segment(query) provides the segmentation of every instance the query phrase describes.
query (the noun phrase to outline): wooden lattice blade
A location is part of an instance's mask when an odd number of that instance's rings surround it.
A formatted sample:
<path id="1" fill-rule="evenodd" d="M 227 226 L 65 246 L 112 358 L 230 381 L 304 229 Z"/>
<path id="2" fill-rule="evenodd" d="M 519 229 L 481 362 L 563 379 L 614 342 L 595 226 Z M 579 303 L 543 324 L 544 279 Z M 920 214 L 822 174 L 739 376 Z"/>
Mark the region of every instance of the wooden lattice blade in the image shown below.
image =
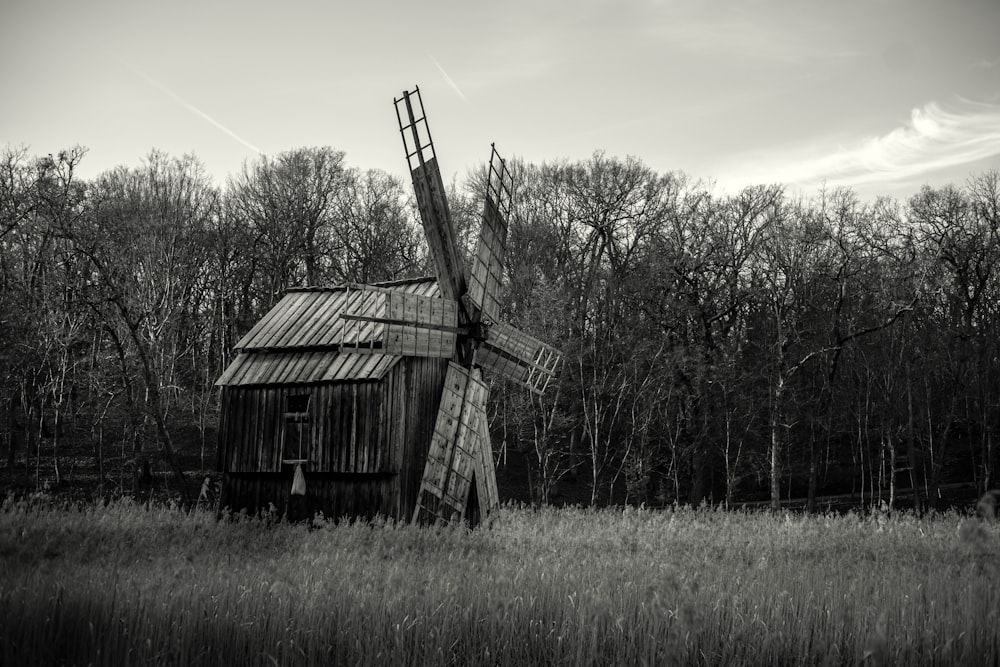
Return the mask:
<path id="1" fill-rule="evenodd" d="M 480 421 L 485 415 L 487 388 L 477 369 L 470 370 L 451 362 L 447 371 L 439 409 L 419 491 L 414 516 L 414 522 L 448 522 L 462 517 L 464 513 L 480 455 Z"/>
<path id="2" fill-rule="evenodd" d="M 356 288 L 374 294 L 375 301 L 357 299 L 350 302 L 341 315 L 352 326 L 363 330 L 374 326 L 373 334 L 382 344 L 373 350 L 385 354 L 439 358 L 451 358 L 455 353 L 458 328 L 459 304 L 452 300 L 363 285 Z M 364 352 L 363 346 L 358 346 L 360 351 Z"/>
<path id="3" fill-rule="evenodd" d="M 480 516 L 486 517 L 499 507 L 499 499 L 497 486 L 495 465 L 493 459 L 488 417 L 484 411 L 479 420 L 479 444 L 478 449 L 479 455 L 476 459 L 476 482 L 477 494 L 480 505 Z"/>
<path id="4" fill-rule="evenodd" d="M 425 234 L 435 265 L 439 288 L 443 297 L 454 301 L 459 299 L 466 291 L 464 272 L 458 251 L 444 187 L 436 158 L 430 158 L 421 165 L 417 165 L 411 172 L 414 189 Z"/>
<path id="5" fill-rule="evenodd" d="M 387 324 L 384 343 L 386 353 L 410 356 L 450 358 L 455 354 L 459 306 L 457 302 L 447 299 L 397 292 L 388 294 L 386 306 L 386 317 L 391 323 Z"/>
<path id="6" fill-rule="evenodd" d="M 492 153 L 480 233 L 476 254 L 473 261 L 469 284 L 469 294 L 475 305 L 481 309 L 484 319 L 491 322 L 497 321 L 500 315 L 499 292 L 501 284 L 506 245 L 512 186 L 510 173 L 494 148 Z"/>
<path id="7" fill-rule="evenodd" d="M 556 372 L 561 358 L 561 353 L 555 348 L 505 323 L 499 322 L 489 327 L 489 337 L 480 346 L 477 352 L 476 361 L 482 367 L 504 375 L 524 385 L 534 392 L 539 394 L 543 392 Z"/>

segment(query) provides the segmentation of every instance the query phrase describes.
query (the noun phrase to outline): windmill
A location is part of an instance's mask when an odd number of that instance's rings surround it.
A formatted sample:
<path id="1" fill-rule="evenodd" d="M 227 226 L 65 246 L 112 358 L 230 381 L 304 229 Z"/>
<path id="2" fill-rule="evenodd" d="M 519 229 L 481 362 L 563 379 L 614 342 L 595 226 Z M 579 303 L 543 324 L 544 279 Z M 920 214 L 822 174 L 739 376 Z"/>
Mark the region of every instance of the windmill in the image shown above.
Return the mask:
<path id="1" fill-rule="evenodd" d="M 466 516 L 474 492 L 483 517 L 499 504 L 486 409 L 488 389 L 482 378 L 481 368 L 504 376 L 541 395 L 556 372 L 561 356 L 558 350 L 500 320 L 500 290 L 512 193 L 512 177 L 503 159 L 492 146 L 481 231 L 468 279 L 461 261 L 444 187 L 419 88 L 414 88 L 393 101 L 424 231 L 434 263 L 439 293 L 438 298 L 395 291 L 385 295 L 384 318 L 344 311 L 343 319 L 360 323 L 374 322 L 386 325 L 384 353 L 450 359 L 413 516 L 417 522 L 449 521 Z"/>

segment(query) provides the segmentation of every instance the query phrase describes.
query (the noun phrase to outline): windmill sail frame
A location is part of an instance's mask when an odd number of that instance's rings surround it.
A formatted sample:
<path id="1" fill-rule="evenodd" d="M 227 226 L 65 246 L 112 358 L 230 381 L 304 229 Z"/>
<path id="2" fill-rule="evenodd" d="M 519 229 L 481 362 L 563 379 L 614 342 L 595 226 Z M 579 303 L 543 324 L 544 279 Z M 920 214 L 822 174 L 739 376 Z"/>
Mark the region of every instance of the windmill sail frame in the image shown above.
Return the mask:
<path id="1" fill-rule="evenodd" d="M 556 349 L 501 321 L 502 309 L 500 297 L 514 184 L 509 168 L 492 143 L 480 233 L 467 282 L 460 256 L 440 169 L 419 87 L 393 100 L 423 229 L 433 258 L 442 302 L 456 303 L 455 319 L 432 319 L 418 312 L 429 307 L 418 299 L 387 305 L 384 318 L 353 318 L 374 320 L 394 329 L 401 342 L 398 348 L 405 354 L 426 355 L 425 347 L 446 358 L 450 342 L 453 346 L 414 514 L 414 521 L 446 522 L 467 516 L 468 502 L 474 488 L 481 515 L 487 515 L 499 505 L 486 406 L 488 388 L 481 378 L 481 368 L 501 374 L 537 393 L 543 393 L 557 371 L 561 356 Z"/>

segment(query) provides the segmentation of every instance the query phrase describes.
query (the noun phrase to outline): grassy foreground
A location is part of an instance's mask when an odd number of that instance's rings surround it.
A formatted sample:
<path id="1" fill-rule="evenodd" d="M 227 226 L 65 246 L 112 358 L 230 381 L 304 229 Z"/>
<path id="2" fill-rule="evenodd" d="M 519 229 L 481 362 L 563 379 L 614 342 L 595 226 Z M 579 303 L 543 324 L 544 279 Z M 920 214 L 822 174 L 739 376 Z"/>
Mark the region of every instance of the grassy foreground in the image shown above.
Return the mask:
<path id="1" fill-rule="evenodd" d="M 7 501 L 0 510 L 0 664 L 173 664 L 177 665 L 258 664 L 497 664 L 738 664 L 933 664 L 996 665 L 1000 659 L 998 612 L 1000 597 L 1000 530 L 954 514 L 919 520 L 909 516 L 794 516 L 691 510 L 662 511 L 504 510 L 492 530 L 426 529 L 389 523 L 338 525 L 316 522 L 311 527 L 258 520 L 216 522 L 212 515 L 128 504 L 57 510 L 37 503 Z"/>

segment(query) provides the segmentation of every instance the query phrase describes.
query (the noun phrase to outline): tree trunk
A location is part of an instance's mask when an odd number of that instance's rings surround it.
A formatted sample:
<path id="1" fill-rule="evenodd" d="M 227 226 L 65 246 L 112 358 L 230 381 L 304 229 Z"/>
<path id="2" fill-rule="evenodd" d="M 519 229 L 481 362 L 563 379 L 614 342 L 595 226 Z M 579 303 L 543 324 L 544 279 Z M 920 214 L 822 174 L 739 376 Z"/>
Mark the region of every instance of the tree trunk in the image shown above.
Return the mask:
<path id="1" fill-rule="evenodd" d="M 770 423 L 770 490 L 771 510 L 777 512 L 780 508 L 780 495 L 781 467 L 780 458 L 782 451 L 783 408 L 783 384 L 784 378 L 779 377 L 777 384 L 773 390 Z"/>
<path id="2" fill-rule="evenodd" d="M 12 423 L 7 430 L 6 428 L 9 446 L 8 451 L 8 461 L 7 466 L 9 471 L 13 472 L 16 461 L 17 445 L 18 436 L 20 431 Z"/>
<path id="3" fill-rule="evenodd" d="M 813 515 L 816 511 L 816 500 L 818 481 L 818 467 L 815 449 L 815 438 L 811 436 L 809 444 L 809 470 L 808 481 L 807 504 L 807 512 Z"/>
<path id="4" fill-rule="evenodd" d="M 148 416 L 152 417 L 158 433 L 160 453 L 172 470 L 180 488 L 183 503 L 189 507 L 192 503 L 192 499 L 187 485 L 186 478 L 176 458 L 172 440 L 164 418 L 164 409 L 158 383 L 154 375 L 149 357 L 149 352 L 138 329 L 138 324 L 131 319 L 127 307 L 120 299 L 115 302 L 123 322 L 127 327 L 140 362 L 143 380 L 147 394 L 146 408 Z M 115 341 L 118 350 L 123 376 L 129 375 L 123 345 L 112 327 L 107 328 Z M 143 466 L 148 473 L 148 460 Z"/>
<path id="5" fill-rule="evenodd" d="M 689 499 L 691 505 L 696 506 L 700 504 L 704 499 L 706 495 L 705 490 L 705 466 L 700 446 L 695 446 L 692 452 L 691 465 L 692 465 L 691 488 Z"/>
<path id="6" fill-rule="evenodd" d="M 61 406 L 57 403 L 54 407 L 54 429 L 52 439 L 52 451 L 53 463 L 54 483 L 58 486 L 61 482 L 61 475 L 59 465 L 59 446 L 60 432 L 62 428 L 61 419 Z"/>
<path id="7" fill-rule="evenodd" d="M 597 450 L 591 435 L 591 469 L 592 473 L 591 478 L 591 493 L 590 506 L 593 507 L 596 505 L 599 485 L 599 474 L 600 470 L 598 464 Z"/>
<path id="8" fill-rule="evenodd" d="M 44 411 L 39 407 L 39 414 L 37 424 L 37 431 L 35 435 L 36 446 L 35 465 L 35 484 L 36 492 L 40 490 L 41 481 L 40 479 L 41 457 L 42 442 L 44 435 Z"/>
<path id="9" fill-rule="evenodd" d="M 916 450 L 915 418 L 913 407 L 909 373 L 907 373 L 907 457 L 909 465 L 909 474 L 913 497 L 913 504 L 915 513 L 919 516 L 923 511 L 923 505 L 917 473 L 918 469 L 918 464 Z"/>
<path id="10" fill-rule="evenodd" d="M 992 484 L 992 461 L 993 457 L 992 438 L 992 430 L 987 430 L 984 434 L 984 450 L 983 454 L 984 464 L 984 472 L 983 476 L 984 482 L 984 489 L 989 489 Z"/>
<path id="11" fill-rule="evenodd" d="M 739 457 L 738 452 L 736 457 L 737 461 L 735 462 L 731 460 L 732 435 L 731 430 L 732 420 L 730 412 L 727 407 L 725 414 L 725 443 L 724 447 L 725 467 L 725 505 L 727 509 L 731 506 L 733 500 L 736 470 L 735 470 Z"/>
<path id="12" fill-rule="evenodd" d="M 896 444 L 890 429 L 886 435 L 886 443 L 889 454 L 889 497 L 888 506 L 890 510 L 895 509 L 896 487 L 897 478 L 896 457 Z"/>
<path id="13" fill-rule="evenodd" d="M 5 426 L 4 430 L 8 441 L 7 466 L 9 471 L 13 473 L 14 467 L 16 462 L 17 442 L 17 438 L 19 430 L 17 426 L 17 421 L 14 415 L 14 398 L 10 398 L 4 402 L 5 412 Z"/>

